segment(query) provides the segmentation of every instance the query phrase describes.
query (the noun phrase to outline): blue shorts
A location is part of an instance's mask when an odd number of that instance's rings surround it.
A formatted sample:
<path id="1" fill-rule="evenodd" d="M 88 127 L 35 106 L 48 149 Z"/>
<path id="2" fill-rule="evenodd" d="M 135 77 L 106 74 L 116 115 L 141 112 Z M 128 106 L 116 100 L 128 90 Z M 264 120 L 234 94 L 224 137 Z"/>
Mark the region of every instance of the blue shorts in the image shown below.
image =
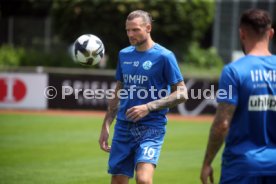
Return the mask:
<path id="1" fill-rule="evenodd" d="M 164 140 L 164 136 L 166 131 L 165 127 L 161 127 L 159 128 L 142 125 L 138 123 L 117 122 L 114 129 L 115 129 L 110 152 L 109 161 L 108 166 L 109 164 L 108 173 L 115 175 L 125 175 L 132 178 L 134 174 L 134 170 L 139 162 L 151 163 L 156 166 L 159 158 L 162 145 Z"/>
<path id="2" fill-rule="evenodd" d="M 228 176 L 226 177 L 221 177 L 220 184 L 276 184 L 276 176 L 236 176 L 234 177 Z"/>

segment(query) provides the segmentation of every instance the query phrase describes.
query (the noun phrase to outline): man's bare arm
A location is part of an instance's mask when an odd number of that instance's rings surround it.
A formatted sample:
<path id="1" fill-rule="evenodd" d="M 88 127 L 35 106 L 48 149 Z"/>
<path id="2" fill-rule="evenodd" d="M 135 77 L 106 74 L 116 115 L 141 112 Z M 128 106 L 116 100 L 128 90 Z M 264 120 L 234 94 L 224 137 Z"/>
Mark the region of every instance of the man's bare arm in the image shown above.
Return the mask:
<path id="1" fill-rule="evenodd" d="M 127 110 L 126 114 L 127 118 L 131 121 L 136 122 L 142 118 L 149 114 L 149 112 L 166 108 L 170 108 L 185 101 L 187 98 L 187 90 L 185 85 L 183 81 L 172 86 L 172 92 L 169 96 L 150 102 L 146 104 L 135 106 Z"/>
<path id="2" fill-rule="evenodd" d="M 108 104 L 108 108 L 104 118 L 103 124 L 111 125 L 111 124 L 115 118 L 118 110 L 119 100 L 118 96 L 117 95 L 118 92 L 121 88 L 122 90 L 122 83 L 119 81 L 117 81 L 116 87 L 114 93 L 114 98 L 110 100 Z"/>
<path id="3" fill-rule="evenodd" d="M 169 96 L 156 100 L 153 101 L 146 104 L 148 108 L 149 111 L 153 111 L 162 109 L 166 108 L 170 108 L 175 106 L 181 103 L 186 101 L 188 98 L 187 89 L 183 81 L 171 86 L 171 90 L 172 92 Z"/>
<path id="4" fill-rule="evenodd" d="M 112 123 L 116 116 L 118 110 L 119 100 L 117 93 L 122 87 L 122 83 L 118 81 L 116 86 L 114 94 L 114 98 L 109 101 L 108 109 L 103 122 L 101 132 L 99 139 L 99 142 L 101 149 L 107 152 L 111 151 L 110 150 L 110 146 L 108 144 L 109 133 L 110 127 Z"/>
<path id="5" fill-rule="evenodd" d="M 224 141 L 225 136 L 227 135 L 231 120 L 236 108 L 235 106 L 230 104 L 224 103 L 219 103 L 218 107 L 216 108 L 218 109 L 213 123 L 210 130 L 209 139 L 207 149 L 204 160 L 205 163 L 210 164 L 211 164 L 215 156 L 219 150 L 222 145 Z"/>
<path id="6" fill-rule="evenodd" d="M 213 170 L 211 164 L 215 157 L 217 153 L 223 144 L 226 135 L 227 135 L 233 115 L 235 111 L 236 107 L 233 105 L 225 103 L 219 103 L 214 121 L 211 127 L 209 137 L 208 143 L 203 163 L 201 171 L 201 176 L 200 176 L 202 183 L 203 184 L 207 184 L 209 179 L 211 183 L 214 183 Z"/>

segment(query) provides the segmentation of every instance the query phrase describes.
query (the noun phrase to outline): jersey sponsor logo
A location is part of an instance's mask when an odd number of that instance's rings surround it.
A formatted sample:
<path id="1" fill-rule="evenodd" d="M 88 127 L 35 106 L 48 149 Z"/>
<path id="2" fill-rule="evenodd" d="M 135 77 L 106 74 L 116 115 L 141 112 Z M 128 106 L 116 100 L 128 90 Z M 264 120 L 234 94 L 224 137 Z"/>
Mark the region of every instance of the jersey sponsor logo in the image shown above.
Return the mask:
<path id="1" fill-rule="evenodd" d="M 142 65 L 145 70 L 149 70 L 152 66 L 152 62 L 148 60 L 144 62 L 143 65 Z"/>
<path id="2" fill-rule="evenodd" d="M 133 67 L 138 67 L 139 65 L 139 61 L 124 61 L 123 64 L 126 65 L 133 65 Z"/>
<path id="3" fill-rule="evenodd" d="M 131 61 L 124 61 L 123 64 L 128 65 L 130 65 L 134 63 Z"/>
<path id="4" fill-rule="evenodd" d="M 144 84 L 144 82 L 148 81 L 148 76 L 140 75 L 139 75 L 123 74 L 124 83 L 129 84 L 127 83 L 136 84 Z"/>
<path id="5" fill-rule="evenodd" d="M 251 75 L 251 78 L 252 82 L 261 82 L 263 81 L 276 82 L 276 70 L 252 70 L 250 71 Z"/>
<path id="6" fill-rule="evenodd" d="M 249 101 L 248 108 L 249 111 L 268 111 L 266 110 L 276 111 L 276 96 L 272 95 L 253 95 L 249 97 Z"/>

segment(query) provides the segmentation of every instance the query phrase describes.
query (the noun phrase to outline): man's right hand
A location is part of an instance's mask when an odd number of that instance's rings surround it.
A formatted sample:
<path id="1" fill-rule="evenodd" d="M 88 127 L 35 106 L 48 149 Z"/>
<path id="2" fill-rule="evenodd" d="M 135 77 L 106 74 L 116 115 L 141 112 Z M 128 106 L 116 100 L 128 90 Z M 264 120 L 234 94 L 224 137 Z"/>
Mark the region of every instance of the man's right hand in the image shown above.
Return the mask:
<path id="1" fill-rule="evenodd" d="M 110 152 L 111 147 L 108 145 L 109 131 L 109 127 L 103 126 L 101 132 L 101 134 L 99 140 L 100 147 L 103 151 Z"/>
<path id="2" fill-rule="evenodd" d="M 201 172 L 201 176 L 200 177 L 202 184 L 206 184 L 210 183 L 208 181 L 209 178 L 211 184 L 215 183 L 214 182 L 213 171 L 213 169 L 211 165 L 203 165 Z"/>

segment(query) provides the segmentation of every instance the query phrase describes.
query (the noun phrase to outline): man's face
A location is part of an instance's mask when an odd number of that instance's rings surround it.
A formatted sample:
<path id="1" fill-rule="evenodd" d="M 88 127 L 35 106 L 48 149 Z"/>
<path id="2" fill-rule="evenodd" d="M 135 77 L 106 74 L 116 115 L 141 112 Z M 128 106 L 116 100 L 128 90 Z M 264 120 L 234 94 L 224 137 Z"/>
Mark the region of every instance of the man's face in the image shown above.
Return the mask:
<path id="1" fill-rule="evenodd" d="M 128 19 L 126 22 L 126 27 L 127 35 L 129 39 L 130 44 L 134 46 L 139 46 L 146 42 L 148 38 L 151 27 L 149 24 L 144 23 L 141 17 L 137 17 L 132 20 L 129 21 Z"/>

